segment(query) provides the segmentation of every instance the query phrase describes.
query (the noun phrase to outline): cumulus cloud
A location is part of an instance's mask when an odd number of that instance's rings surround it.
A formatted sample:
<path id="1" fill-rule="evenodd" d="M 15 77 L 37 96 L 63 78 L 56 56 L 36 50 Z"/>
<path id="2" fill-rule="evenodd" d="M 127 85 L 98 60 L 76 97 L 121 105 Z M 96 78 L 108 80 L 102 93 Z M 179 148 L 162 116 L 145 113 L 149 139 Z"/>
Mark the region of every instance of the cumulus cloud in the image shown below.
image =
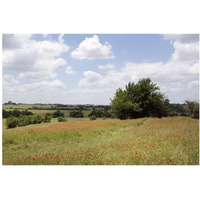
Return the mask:
<path id="1" fill-rule="evenodd" d="M 22 92 L 27 92 L 31 91 L 35 92 L 39 91 L 42 92 L 49 91 L 47 92 L 57 89 L 64 88 L 64 83 L 58 80 L 56 80 L 49 82 L 50 81 L 45 81 L 35 82 L 31 84 L 25 84 L 23 85 L 18 89 Z"/>
<path id="2" fill-rule="evenodd" d="M 49 81 L 40 81 L 27 84 L 22 84 L 18 85 L 14 84 L 9 84 L 7 77 L 3 77 L 5 78 L 3 84 L 3 101 L 5 102 L 11 100 L 12 100 L 16 102 L 25 102 L 29 103 L 44 102 L 48 103 L 52 101 L 56 102 L 56 100 L 58 100 L 60 94 L 64 91 L 65 87 L 64 83 L 59 80 Z"/>
<path id="3" fill-rule="evenodd" d="M 84 74 L 85 78 L 81 79 L 79 82 L 79 86 L 98 86 L 100 84 L 102 77 L 101 75 L 95 72 L 91 71 L 88 71 L 84 72 Z"/>
<path id="4" fill-rule="evenodd" d="M 115 66 L 112 64 L 108 64 L 104 65 L 99 65 L 98 68 L 102 70 L 107 69 L 115 69 Z"/>
<path id="5" fill-rule="evenodd" d="M 79 86 L 84 86 L 91 87 L 93 86 L 101 88 L 102 86 L 110 89 L 114 92 L 118 87 L 122 87 L 130 81 L 134 82 L 138 82 L 139 79 L 142 78 L 150 77 L 153 82 L 157 83 L 163 93 L 165 93 L 172 102 L 183 102 L 183 99 L 193 98 L 194 99 L 198 99 L 199 85 L 199 43 L 197 35 L 183 35 L 174 37 L 176 36 L 167 37 L 175 40 L 172 43 L 174 50 L 169 61 L 165 63 L 161 62 L 152 63 L 148 62 L 140 63 L 128 62 L 119 70 L 111 70 L 107 71 L 106 75 L 97 74 L 96 72 L 84 73 L 84 78 L 79 81 Z"/>
<path id="6" fill-rule="evenodd" d="M 72 70 L 72 67 L 71 66 L 67 66 L 66 70 L 65 71 L 66 74 L 75 74 L 76 72 Z"/>
<path id="7" fill-rule="evenodd" d="M 88 38 L 86 36 L 86 39 L 82 41 L 79 45 L 77 49 L 74 50 L 71 54 L 72 58 L 81 60 L 86 59 L 90 60 L 101 59 L 109 59 L 114 58 L 112 51 L 111 52 L 112 46 L 107 42 L 104 43 L 106 44 L 101 44 L 97 35 L 92 36 L 94 37 Z"/>
<path id="8" fill-rule="evenodd" d="M 52 78 L 55 78 L 56 76 L 55 70 L 60 66 L 66 65 L 68 63 L 61 57 L 62 53 L 68 52 L 69 47 L 63 43 L 62 35 L 59 36 L 58 41 L 48 41 L 46 40 L 42 41 L 38 41 L 32 40 L 30 35 L 19 35 L 3 34 L 3 68 L 8 69 L 12 71 L 18 72 L 20 78 L 24 78 L 32 80 L 40 80 Z"/>
<path id="9" fill-rule="evenodd" d="M 5 74 L 4 76 L 3 74 L 3 84 L 6 85 L 4 84 L 12 85 L 20 83 L 19 82 L 19 81 L 15 79 L 12 75 Z"/>

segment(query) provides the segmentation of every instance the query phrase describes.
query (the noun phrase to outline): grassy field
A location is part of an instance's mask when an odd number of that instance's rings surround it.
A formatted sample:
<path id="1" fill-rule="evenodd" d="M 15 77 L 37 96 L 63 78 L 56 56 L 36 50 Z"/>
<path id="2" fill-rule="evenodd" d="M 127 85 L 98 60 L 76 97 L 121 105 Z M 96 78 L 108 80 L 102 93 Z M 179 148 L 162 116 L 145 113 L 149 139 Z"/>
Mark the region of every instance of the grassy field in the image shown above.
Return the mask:
<path id="1" fill-rule="evenodd" d="M 121 120 L 111 119 L 90 121 L 86 118 L 74 121 L 70 120 L 65 123 L 59 123 L 55 120 L 48 124 L 32 125 L 26 127 L 3 130 L 3 165 L 199 165 L 199 120 L 183 117 L 172 117 L 159 119 L 155 118 L 146 118 L 131 120 Z"/>
<path id="2" fill-rule="evenodd" d="M 43 117 L 44 117 L 46 113 L 51 113 L 52 115 L 55 111 L 56 113 L 56 110 L 35 110 L 29 109 L 29 111 L 30 111 L 34 114 L 38 114 L 42 116 Z M 60 110 L 64 115 L 64 116 L 68 118 L 70 117 L 70 112 L 72 111 L 68 110 Z M 87 118 L 89 113 L 92 111 L 88 110 L 90 111 L 84 110 L 83 111 L 84 117 L 85 117 Z M 19 111 L 25 110 L 24 106 L 23 108 L 18 108 Z M 6 111 L 13 111 L 13 109 L 6 108 Z"/>

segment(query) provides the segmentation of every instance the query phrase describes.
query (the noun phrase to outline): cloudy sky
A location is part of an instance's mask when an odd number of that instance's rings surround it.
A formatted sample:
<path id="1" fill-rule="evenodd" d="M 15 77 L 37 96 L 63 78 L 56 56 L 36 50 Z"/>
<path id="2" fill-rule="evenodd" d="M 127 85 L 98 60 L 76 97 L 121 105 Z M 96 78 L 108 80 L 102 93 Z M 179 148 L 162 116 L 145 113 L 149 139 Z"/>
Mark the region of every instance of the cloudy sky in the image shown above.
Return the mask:
<path id="1" fill-rule="evenodd" d="M 43 34 L 23 35 L 3 34 L 3 103 L 10 100 L 19 103 L 52 103 L 75 104 L 109 104 L 117 88 L 123 88 L 129 82 L 136 82 L 141 78 L 145 78 L 149 77 L 160 87 L 161 91 L 169 98 L 171 103 L 182 103 L 187 99 L 194 100 L 198 100 L 199 94 L 199 35 L 192 34 L 182 35 L 172 34 L 168 35 L 154 34 Z"/>

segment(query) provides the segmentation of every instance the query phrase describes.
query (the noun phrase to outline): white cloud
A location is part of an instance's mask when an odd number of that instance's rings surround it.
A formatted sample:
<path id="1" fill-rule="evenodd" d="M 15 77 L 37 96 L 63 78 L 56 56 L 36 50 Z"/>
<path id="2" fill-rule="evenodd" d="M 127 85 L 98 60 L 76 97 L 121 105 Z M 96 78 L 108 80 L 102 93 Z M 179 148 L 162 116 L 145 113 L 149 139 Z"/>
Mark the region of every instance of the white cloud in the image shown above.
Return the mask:
<path id="1" fill-rule="evenodd" d="M 101 44 L 99 41 L 99 37 L 96 35 L 92 36 L 94 37 L 88 38 L 87 38 L 80 43 L 77 49 L 74 50 L 71 54 L 72 58 L 81 60 L 86 59 L 90 60 L 101 59 L 109 59 L 114 58 L 112 51 L 111 52 L 112 46 L 107 42 L 104 43 L 106 44 Z"/>
<path id="2" fill-rule="evenodd" d="M 65 73 L 70 74 L 75 74 L 76 72 L 72 70 L 72 67 L 70 66 L 68 66 L 65 71 Z"/>
<path id="3" fill-rule="evenodd" d="M 191 38 L 186 36 L 182 36 L 172 43 L 174 47 L 174 51 L 169 61 L 165 63 L 163 62 L 149 63 L 151 62 L 139 63 L 127 62 L 124 67 L 121 68 L 121 70 L 111 70 L 107 72 L 105 76 L 95 73 L 97 72 L 84 73 L 85 78 L 79 81 L 79 86 L 96 87 L 100 89 L 103 87 L 108 88 L 115 90 L 119 87 L 123 87 L 130 81 L 137 83 L 140 78 L 145 78 L 150 77 L 153 82 L 157 83 L 163 93 L 164 93 L 170 98 L 172 102 L 184 102 L 182 101 L 189 98 L 198 99 L 199 71 L 199 45 L 197 40 L 192 37 Z"/>
<path id="4" fill-rule="evenodd" d="M 2 38 L 3 49 L 13 49 L 22 47 L 22 45 L 30 40 L 31 36 L 31 34 L 23 34 L 25 35 L 21 34 L 4 34 L 3 33 Z"/>
<path id="5" fill-rule="evenodd" d="M 115 66 L 112 64 L 108 64 L 104 65 L 99 65 L 98 68 L 103 70 L 106 69 L 115 69 Z"/>
<path id="6" fill-rule="evenodd" d="M 60 34 L 58 38 L 59 43 L 64 43 L 64 39 L 63 38 L 64 34 Z"/>
<path id="7" fill-rule="evenodd" d="M 197 61 L 199 58 L 199 43 L 196 42 L 192 43 L 186 43 L 174 42 L 174 45 L 173 43 L 175 50 L 175 51 L 172 56 L 172 60 L 182 62 L 197 62 Z"/>
<path id="8" fill-rule="evenodd" d="M 20 82 L 13 77 L 13 76 L 6 74 L 4 75 L 3 76 L 3 85 L 7 84 L 10 85 L 18 84 Z"/>
<path id="9" fill-rule="evenodd" d="M 37 103 L 44 102 L 48 103 L 55 102 L 59 102 L 58 99 L 59 101 L 60 94 L 64 92 L 65 87 L 64 83 L 59 80 L 56 80 L 52 81 L 43 81 L 35 82 L 28 84 L 23 84 L 19 85 L 13 84 L 9 84 L 3 83 L 3 101 L 6 102 L 10 100 L 17 102 L 30 103 L 34 103 L 39 102 Z"/>
<path id="10" fill-rule="evenodd" d="M 68 51 L 69 47 L 63 43 L 62 35 L 59 36 L 59 42 L 53 41 L 48 41 L 46 40 L 42 41 L 38 41 L 32 40 L 29 35 L 3 35 L 3 65 L 4 69 L 7 69 L 18 72 L 20 78 L 24 78 L 32 80 L 41 80 L 46 79 L 55 78 L 56 76 L 55 70 L 59 67 L 67 64 L 66 60 L 60 57 L 64 53 Z"/>
<path id="11" fill-rule="evenodd" d="M 178 42 L 184 43 L 188 43 L 199 42 L 199 34 L 165 34 L 164 37 L 165 39 L 174 40 Z"/>
<path id="12" fill-rule="evenodd" d="M 102 76 L 99 74 L 95 72 L 89 71 L 88 71 L 84 72 L 84 74 L 85 78 L 81 79 L 79 82 L 79 86 L 98 86 L 100 83 L 102 79 Z"/>

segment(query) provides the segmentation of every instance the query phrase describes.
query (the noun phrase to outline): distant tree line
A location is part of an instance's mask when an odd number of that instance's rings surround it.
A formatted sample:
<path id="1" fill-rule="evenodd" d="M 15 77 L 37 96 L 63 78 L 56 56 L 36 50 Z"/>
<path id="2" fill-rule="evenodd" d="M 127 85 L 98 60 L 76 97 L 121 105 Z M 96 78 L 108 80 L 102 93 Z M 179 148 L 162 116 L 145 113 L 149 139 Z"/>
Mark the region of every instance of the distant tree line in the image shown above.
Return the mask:
<path id="1" fill-rule="evenodd" d="M 15 109 L 12 111 L 6 111 L 4 108 L 2 113 L 3 117 L 3 118 L 7 118 L 11 116 L 18 117 L 21 115 L 33 115 L 33 113 L 27 110 L 21 111 L 20 111 L 16 109 Z"/>

